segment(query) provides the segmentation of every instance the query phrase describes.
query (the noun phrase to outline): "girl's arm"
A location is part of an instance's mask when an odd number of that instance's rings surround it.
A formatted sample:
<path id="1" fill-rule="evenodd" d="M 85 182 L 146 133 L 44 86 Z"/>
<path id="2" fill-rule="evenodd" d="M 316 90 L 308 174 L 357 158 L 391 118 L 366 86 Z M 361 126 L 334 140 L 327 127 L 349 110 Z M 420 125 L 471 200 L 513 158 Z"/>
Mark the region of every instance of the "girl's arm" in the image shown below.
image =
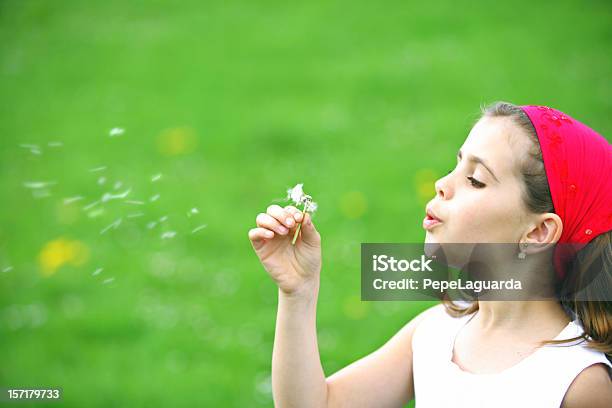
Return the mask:
<path id="1" fill-rule="evenodd" d="M 612 382 L 610 376 L 610 369 L 604 364 L 597 363 L 586 368 L 574 379 L 567 392 L 561 405 L 562 408 L 586 407 L 595 408 L 604 408 L 612 406 Z"/>
<path id="2" fill-rule="evenodd" d="M 305 296 L 293 296 L 285 294 L 279 288 L 277 317 L 272 362 L 272 389 L 276 407 L 327 407 L 327 386 L 319 355 L 316 331 L 316 306 L 319 289 L 315 288 Z"/>
<path id="3" fill-rule="evenodd" d="M 437 308 L 442 308 L 444 305 L 439 304 L 422 312 L 404 326 L 389 340 L 377 350 L 345 367 L 327 378 L 328 392 L 327 407 L 402 407 L 414 398 L 414 390 L 412 364 L 412 339 L 415 329 L 419 323 Z"/>
<path id="4" fill-rule="evenodd" d="M 297 208 L 290 206 L 283 208 L 277 205 L 270 205 L 265 213 L 260 213 L 256 218 L 257 227 L 249 230 L 249 238 L 255 251 L 266 271 L 278 286 L 278 307 L 275 337 L 272 360 L 272 389 L 276 407 L 327 407 L 346 406 L 350 407 L 371 406 L 377 407 L 400 406 L 413 398 L 412 363 L 412 336 L 417 323 L 427 312 L 423 313 L 409 323 L 384 345 L 373 353 L 353 363 L 326 379 L 321 365 L 316 336 L 316 311 L 322 259 L 321 254 L 321 237 L 308 213 L 302 215 Z M 291 239 L 298 223 L 302 223 L 300 236 L 293 246 Z"/>
<path id="5" fill-rule="evenodd" d="M 321 365 L 316 332 L 316 310 L 318 289 L 307 296 L 290 297 L 279 290 L 279 304 L 273 355 L 272 378 L 274 399 L 277 407 L 401 407 L 414 398 L 412 370 L 412 336 L 417 325 L 433 308 L 431 308 L 414 318 L 379 349 L 345 367 L 326 379 Z M 444 307 L 438 304 L 435 308 Z"/>

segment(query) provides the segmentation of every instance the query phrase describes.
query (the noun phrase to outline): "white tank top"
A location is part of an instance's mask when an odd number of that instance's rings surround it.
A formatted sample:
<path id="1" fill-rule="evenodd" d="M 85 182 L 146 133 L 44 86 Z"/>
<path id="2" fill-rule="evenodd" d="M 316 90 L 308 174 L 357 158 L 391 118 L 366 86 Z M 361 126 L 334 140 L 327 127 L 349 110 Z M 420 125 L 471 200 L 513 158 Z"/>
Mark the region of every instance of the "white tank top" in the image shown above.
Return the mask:
<path id="1" fill-rule="evenodd" d="M 513 366 L 496 374 L 477 374 L 466 372 L 452 361 L 453 348 L 456 335 L 474 314 L 456 318 L 447 314 L 443 305 L 437 305 L 431 314 L 421 321 L 415 330 L 412 341 L 413 353 L 413 371 L 416 408 L 465 407 L 518 407 L 559 408 L 571 383 L 582 370 L 595 363 L 603 363 L 612 368 L 605 354 L 588 348 L 579 340 L 561 345 L 545 345 Z M 580 336 L 584 332 L 577 320 L 569 323 L 555 339 L 565 339 Z"/>

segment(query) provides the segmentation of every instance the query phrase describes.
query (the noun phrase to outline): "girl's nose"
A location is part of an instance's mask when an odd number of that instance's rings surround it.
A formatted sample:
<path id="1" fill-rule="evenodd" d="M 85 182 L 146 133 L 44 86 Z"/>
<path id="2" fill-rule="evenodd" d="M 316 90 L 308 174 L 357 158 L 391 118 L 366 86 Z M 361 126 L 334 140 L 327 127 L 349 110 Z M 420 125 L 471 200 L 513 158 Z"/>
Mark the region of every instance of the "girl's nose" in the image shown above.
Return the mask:
<path id="1" fill-rule="evenodd" d="M 450 197 L 449 193 L 449 189 L 447 185 L 447 177 L 444 177 L 436 181 L 435 185 L 435 189 L 438 196 L 443 199 L 447 199 Z"/>

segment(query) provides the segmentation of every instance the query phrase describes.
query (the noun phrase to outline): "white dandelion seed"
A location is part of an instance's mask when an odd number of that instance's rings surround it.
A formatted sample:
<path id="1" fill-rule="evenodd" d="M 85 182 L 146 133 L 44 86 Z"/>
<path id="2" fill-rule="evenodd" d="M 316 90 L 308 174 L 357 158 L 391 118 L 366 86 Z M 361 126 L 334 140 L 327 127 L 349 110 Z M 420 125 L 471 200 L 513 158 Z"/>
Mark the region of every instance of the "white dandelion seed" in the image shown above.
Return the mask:
<path id="1" fill-rule="evenodd" d="M 29 150 L 36 149 L 40 149 L 40 147 L 39 145 L 31 144 L 21 144 L 18 146 Z"/>
<path id="2" fill-rule="evenodd" d="M 117 229 L 121 223 L 122 219 L 123 218 L 119 218 L 99 232 L 101 233 L 99 234 L 103 234 L 112 228 L 115 229 Z"/>
<path id="3" fill-rule="evenodd" d="M 99 177 L 97 181 L 98 185 L 102 185 L 105 184 L 106 180 L 106 177 L 102 176 L 100 177 Z"/>
<path id="4" fill-rule="evenodd" d="M 33 154 L 40 155 L 41 153 L 41 149 L 39 145 L 31 144 L 20 144 L 19 147 L 29 150 Z"/>
<path id="5" fill-rule="evenodd" d="M 108 168 L 105 166 L 99 166 L 101 167 L 97 167 L 95 168 L 89 169 L 89 172 L 98 172 L 106 170 Z"/>
<path id="6" fill-rule="evenodd" d="M 63 202 L 65 205 L 70 204 L 74 202 L 82 200 L 85 197 L 81 196 L 73 196 L 75 197 L 71 197 L 65 198 Z"/>
<path id="7" fill-rule="evenodd" d="M 100 199 L 89 204 L 84 207 L 83 208 L 84 211 L 87 211 L 100 203 Z"/>
<path id="8" fill-rule="evenodd" d="M 156 221 L 152 221 L 148 223 L 147 224 L 147 228 L 149 229 L 153 229 L 157 224 L 157 222 Z"/>
<path id="9" fill-rule="evenodd" d="M 100 274 L 102 272 L 104 268 L 97 268 L 92 274 L 92 276 L 96 276 Z"/>
<path id="10" fill-rule="evenodd" d="M 176 236 L 176 232 L 174 231 L 167 231 L 163 233 L 162 232 L 161 239 L 170 239 L 175 237 Z"/>
<path id="11" fill-rule="evenodd" d="M 102 284 L 109 284 L 111 283 L 116 279 L 113 277 L 109 278 L 108 278 L 103 281 Z"/>
<path id="12" fill-rule="evenodd" d="M 4 273 L 7 273 L 13 270 L 13 266 L 8 266 L 2 269 L 3 274 Z"/>
<path id="13" fill-rule="evenodd" d="M 157 174 L 153 176 L 152 175 L 151 182 L 156 182 L 160 180 L 162 176 L 162 175 L 163 174 L 159 173 Z"/>
<path id="14" fill-rule="evenodd" d="M 114 137 L 122 135 L 126 131 L 122 128 L 116 127 L 110 130 L 109 135 L 110 137 Z"/>
<path id="15" fill-rule="evenodd" d="M 159 220 L 160 223 L 165 222 L 168 218 L 168 216 L 162 216 Z"/>
<path id="16" fill-rule="evenodd" d="M 87 214 L 88 218 L 95 218 L 100 216 L 104 214 L 104 208 L 98 208 L 91 211 Z"/>
<path id="17" fill-rule="evenodd" d="M 62 147 L 63 145 L 63 143 L 59 141 L 52 141 L 47 143 L 48 147 Z"/>
<path id="18" fill-rule="evenodd" d="M 123 184 L 121 181 L 117 181 L 117 183 L 116 181 L 113 187 L 116 191 L 117 190 L 121 188 Z"/>
<path id="19" fill-rule="evenodd" d="M 114 194 L 108 193 L 104 193 L 104 194 L 101 199 L 103 203 L 112 200 L 118 199 L 122 199 L 127 197 L 131 191 L 131 188 L 128 189 L 122 193 Z"/>
<path id="20" fill-rule="evenodd" d="M 145 214 L 141 212 L 137 213 L 128 214 L 126 217 L 127 218 L 135 218 L 144 216 Z"/>
<path id="21" fill-rule="evenodd" d="M 150 202 L 152 202 L 156 201 L 160 198 L 160 194 L 156 194 L 149 198 Z"/>
<path id="22" fill-rule="evenodd" d="M 54 181 L 47 182 L 41 181 L 33 181 L 31 182 L 25 182 L 23 183 L 24 187 L 32 189 L 43 189 L 52 185 L 54 185 L 58 183 Z"/>
<path id="23" fill-rule="evenodd" d="M 207 227 L 207 224 L 202 224 L 204 225 L 201 225 L 192 230 L 191 234 L 192 233 L 193 234 Z"/>
<path id="24" fill-rule="evenodd" d="M 145 203 L 143 201 L 133 200 L 125 200 L 124 203 L 134 205 L 144 205 Z"/>
<path id="25" fill-rule="evenodd" d="M 198 214 L 199 212 L 199 210 L 195 207 L 191 209 L 187 214 L 188 217 L 190 217 L 194 214 Z"/>
<path id="26" fill-rule="evenodd" d="M 289 199 L 295 203 L 297 205 L 301 204 L 302 199 L 304 195 L 303 188 L 303 183 L 298 183 L 300 184 L 296 184 L 293 188 L 289 188 L 287 191 L 287 199 Z"/>
<path id="27" fill-rule="evenodd" d="M 46 189 L 34 189 L 36 190 L 32 190 L 32 196 L 36 199 L 44 198 L 47 197 L 51 196 L 51 193 Z"/>

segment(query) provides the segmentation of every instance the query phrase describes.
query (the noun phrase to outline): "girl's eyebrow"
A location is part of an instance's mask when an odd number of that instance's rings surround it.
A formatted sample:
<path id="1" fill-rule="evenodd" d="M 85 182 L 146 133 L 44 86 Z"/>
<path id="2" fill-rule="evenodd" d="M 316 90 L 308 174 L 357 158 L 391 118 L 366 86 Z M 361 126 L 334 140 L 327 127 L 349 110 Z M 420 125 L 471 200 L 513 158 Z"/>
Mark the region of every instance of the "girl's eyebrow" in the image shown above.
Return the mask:
<path id="1" fill-rule="evenodd" d="M 483 159 L 477 156 L 472 155 L 468 155 L 468 161 L 475 163 L 480 164 L 488 170 L 489 172 L 498 183 L 500 183 L 494 173 L 490 168 L 485 162 Z M 462 153 L 460 149 L 457 154 L 457 156 L 461 161 L 462 157 Z"/>

